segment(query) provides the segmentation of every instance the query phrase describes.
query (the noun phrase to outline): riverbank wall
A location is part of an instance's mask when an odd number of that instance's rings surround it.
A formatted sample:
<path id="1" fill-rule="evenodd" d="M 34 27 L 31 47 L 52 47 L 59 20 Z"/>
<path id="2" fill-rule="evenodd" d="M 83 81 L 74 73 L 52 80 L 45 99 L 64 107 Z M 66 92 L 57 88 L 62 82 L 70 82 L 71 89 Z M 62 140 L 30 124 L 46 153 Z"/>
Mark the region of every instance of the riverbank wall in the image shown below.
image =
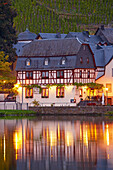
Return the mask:
<path id="1" fill-rule="evenodd" d="M 113 111 L 113 106 L 80 106 L 74 107 L 70 106 L 72 107 L 67 106 L 63 107 L 65 106 L 61 107 L 62 106 L 58 107 L 59 106 L 55 107 L 50 107 L 44 106 L 46 107 L 29 107 L 29 110 L 36 111 L 38 115 L 39 114 L 52 115 L 80 115 L 85 114 L 83 115 L 87 114 L 85 115 L 90 114 L 104 114 L 110 111 Z"/>

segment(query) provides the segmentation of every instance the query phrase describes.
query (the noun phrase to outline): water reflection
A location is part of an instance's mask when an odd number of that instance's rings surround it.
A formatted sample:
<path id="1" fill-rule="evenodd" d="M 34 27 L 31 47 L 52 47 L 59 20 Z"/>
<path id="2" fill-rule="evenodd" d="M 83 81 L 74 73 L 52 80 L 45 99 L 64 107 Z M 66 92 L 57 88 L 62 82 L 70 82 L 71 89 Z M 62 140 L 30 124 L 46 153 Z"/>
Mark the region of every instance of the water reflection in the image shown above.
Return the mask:
<path id="1" fill-rule="evenodd" d="M 69 169 L 113 169 L 113 122 L 103 121 L 95 122 L 97 121 L 84 121 L 80 120 L 70 121 L 49 121 L 29 120 L 0 120 L 0 170 L 8 169 L 15 170 L 23 170 L 27 169 L 32 170 L 37 169 L 41 170 L 58 169 L 68 170 Z"/>

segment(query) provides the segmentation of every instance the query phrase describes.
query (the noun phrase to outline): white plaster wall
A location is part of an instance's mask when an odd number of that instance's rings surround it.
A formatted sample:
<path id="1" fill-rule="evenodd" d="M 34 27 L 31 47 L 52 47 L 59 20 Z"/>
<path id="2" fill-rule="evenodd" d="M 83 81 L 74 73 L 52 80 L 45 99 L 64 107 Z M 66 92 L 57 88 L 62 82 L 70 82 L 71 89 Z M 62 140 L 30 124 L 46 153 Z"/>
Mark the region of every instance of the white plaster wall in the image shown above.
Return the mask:
<path id="1" fill-rule="evenodd" d="M 113 64 L 113 60 L 111 60 L 111 61 L 105 68 L 105 75 L 103 76 L 97 80 L 96 79 L 96 83 L 98 83 L 103 84 L 106 89 L 106 84 L 112 84 L 112 89 L 111 94 L 109 91 L 108 94 L 109 96 L 113 96 L 113 81 L 112 72 Z M 104 93 L 106 93 L 106 90 L 104 90 Z"/>
<path id="2" fill-rule="evenodd" d="M 43 98 L 42 99 L 41 94 L 37 94 L 33 93 L 33 98 L 25 98 L 25 88 L 23 88 L 23 103 L 28 103 L 30 105 L 28 106 L 33 105 L 32 103 L 34 100 L 35 99 L 40 102 L 40 104 L 44 106 L 45 105 L 52 105 L 50 104 L 55 103 L 55 105 L 67 105 L 76 106 L 76 104 L 77 103 L 80 101 L 79 92 L 79 88 L 78 90 L 75 86 L 71 85 L 69 86 L 65 86 L 64 89 L 65 87 L 64 94 L 64 98 L 56 98 L 56 86 L 51 86 L 49 89 L 49 98 Z M 17 102 L 18 102 L 22 103 L 22 86 L 19 90 L 19 94 L 17 96 Z M 87 95 L 86 89 L 82 88 L 83 92 L 83 98 L 82 96 L 83 100 Z M 70 99 L 74 99 L 75 97 L 76 101 L 76 103 L 74 103 L 70 103 Z"/>

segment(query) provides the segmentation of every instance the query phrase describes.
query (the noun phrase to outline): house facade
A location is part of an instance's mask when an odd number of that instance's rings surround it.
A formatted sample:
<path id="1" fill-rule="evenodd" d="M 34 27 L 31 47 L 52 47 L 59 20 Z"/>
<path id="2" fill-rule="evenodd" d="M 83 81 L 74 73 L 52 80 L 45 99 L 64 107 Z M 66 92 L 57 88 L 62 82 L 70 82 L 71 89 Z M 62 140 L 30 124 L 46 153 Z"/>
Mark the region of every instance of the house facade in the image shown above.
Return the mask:
<path id="1" fill-rule="evenodd" d="M 95 96 L 104 94 L 105 100 L 105 104 L 113 105 L 113 94 L 112 87 L 113 89 L 112 76 L 112 59 L 113 53 L 112 36 L 113 29 L 105 28 L 102 26 L 97 29 L 95 35 L 89 35 L 89 31 L 77 32 L 70 32 L 66 35 L 67 34 L 53 33 L 40 33 L 37 35 L 26 30 L 25 32 L 19 34 L 18 43 L 22 44 L 21 50 L 19 48 L 17 63 L 16 67 L 17 79 L 17 83 L 22 87 L 19 87 L 19 93 L 17 97 L 17 101 L 23 103 L 27 103 L 31 104 L 35 99 L 41 103 L 41 105 L 49 105 L 55 103 L 55 105 L 62 105 L 66 104 L 75 106 L 81 99 L 84 99 L 88 96 L 95 94 L 86 88 L 88 87 L 79 87 L 78 89 L 76 83 L 89 83 L 94 82 L 105 85 L 104 86 L 103 90 L 96 92 Z M 111 32 L 111 38 L 110 35 L 110 30 Z"/>
<path id="2" fill-rule="evenodd" d="M 24 46 L 22 51 L 20 55 L 17 60 L 17 64 L 16 68 L 17 74 L 17 83 L 22 85 L 19 91 L 19 95 L 17 97 L 17 101 L 19 102 L 32 104 L 35 99 L 43 105 L 49 105 L 53 103 L 56 105 L 65 105 L 63 104 L 72 105 L 76 105 L 81 99 L 85 99 L 87 95 L 87 89 L 84 87 L 79 87 L 78 89 L 75 83 L 88 83 L 95 82 L 95 74 L 96 66 L 93 52 L 88 44 L 82 44 L 78 39 L 74 38 L 75 39 L 63 39 L 45 40 L 39 41 L 41 40 L 36 40 Z M 27 87 L 31 86 L 31 88 Z"/>

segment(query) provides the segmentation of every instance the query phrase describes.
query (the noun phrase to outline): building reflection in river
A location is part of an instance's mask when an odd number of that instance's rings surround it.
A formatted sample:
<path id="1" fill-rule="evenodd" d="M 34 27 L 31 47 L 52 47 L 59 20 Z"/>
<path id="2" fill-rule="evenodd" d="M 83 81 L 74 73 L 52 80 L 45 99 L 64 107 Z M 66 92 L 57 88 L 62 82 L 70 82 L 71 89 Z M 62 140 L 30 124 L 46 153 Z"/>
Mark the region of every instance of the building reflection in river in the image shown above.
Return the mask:
<path id="1" fill-rule="evenodd" d="M 96 123 L 92 121 L 82 121 L 78 120 L 74 121 L 32 121 L 34 120 L 29 121 L 24 119 L 25 120 L 0 120 L 0 160 L 1 160 L 0 164 L 1 170 L 5 168 L 6 170 L 10 167 L 16 169 L 32 169 L 37 167 L 40 169 L 51 169 L 56 167 L 56 169 L 67 169 L 70 167 L 78 167 L 85 168 L 83 167 L 91 168 L 106 167 L 113 167 L 113 122 L 108 123 L 103 121 Z"/>

